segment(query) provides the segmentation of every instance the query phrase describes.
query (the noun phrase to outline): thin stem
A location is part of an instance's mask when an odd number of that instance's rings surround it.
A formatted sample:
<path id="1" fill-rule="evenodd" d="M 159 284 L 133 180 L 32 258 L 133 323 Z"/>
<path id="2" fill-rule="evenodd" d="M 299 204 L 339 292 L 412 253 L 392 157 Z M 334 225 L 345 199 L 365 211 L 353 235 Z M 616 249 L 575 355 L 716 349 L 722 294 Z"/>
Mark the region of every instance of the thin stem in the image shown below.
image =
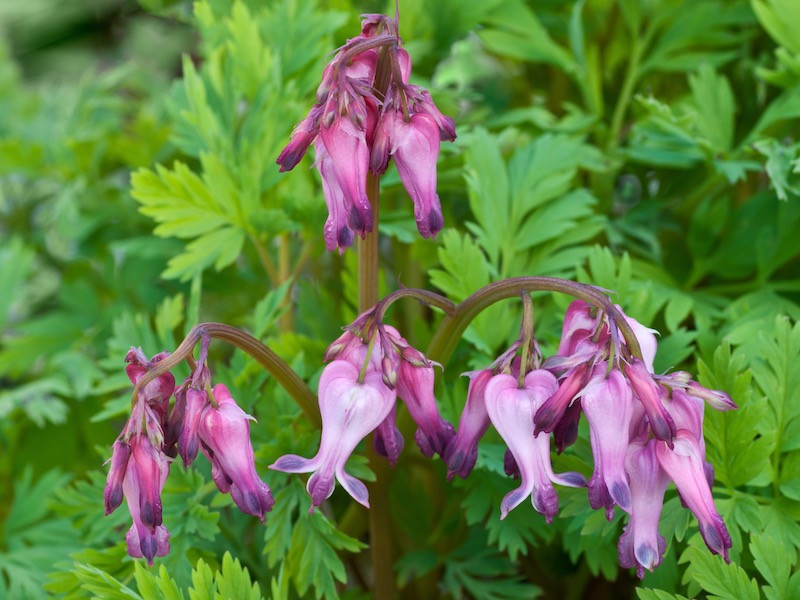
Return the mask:
<path id="1" fill-rule="evenodd" d="M 256 338 L 234 327 L 220 323 L 209 322 L 196 325 L 187 335 L 175 351 L 169 356 L 155 364 L 138 382 L 133 390 L 132 405 L 137 403 L 139 391 L 160 375 L 170 370 L 191 354 L 194 348 L 204 335 L 230 343 L 247 353 L 263 366 L 290 395 L 309 419 L 316 424 L 321 423 L 317 405 L 316 396 L 286 362 Z"/>
<path id="2" fill-rule="evenodd" d="M 268 276 L 272 284 L 275 285 L 279 280 L 277 268 L 269 255 L 265 247 L 261 242 L 256 235 L 252 234 L 251 233 L 250 238 L 255 247 L 261 264 Z"/>
<path id="3" fill-rule="evenodd" d="M 397 300 L 403 297 L 412 297 L 428 305 L 438 307 L 447 314 L 452 314 L 456 307 L 454 303 L 443 296 L 427 290 L 414 288 L 402 288 L 392 292 L 383 298 L 379 303 L 375 316 L 377 322 L 382 322 L 388 307 Z"/>
<path id="4" fill-rule="evenodd" d="M 477 291 L 460 303 L 452 314 L 446 316 L 435 333 L 428 347 L 426 355 L 433 360 L 445 364 L 455 349 L 458 341 L 470 322 L 482 311 L 497 301 L 515 296 L 521 292 L 548 291 L 564 293 L 582 299 L 592 305 L 602 308 L 614 321 L 624 337 L 628 351 L 635 356 L 641 357 L 641 350 L 637 339 L 632 329 L 602 290 L 593 286 L 551 277 L 516 277 L 493 283 Z"/>
<path id="5" fill-rule="evenodd" d="M 533 304 L 529 292 L 521 292 L 521 296 L 523 303 L 523 316 L 521 328 L 521 335 L 522 343 L 520 369 L 518 380 L 518 386 L 521 390 L 524 386 L 524 382 L 527 371 L 527 365 L 528 357 L 531 341 L 533 334 Z"/>
<path id="6" fill-rule="evenodd" d="M 612 118 L 608 140 L 607 149 L 611 150 L 616 148 L 619 143 L 619 136 L 622 126 L 623 120 L 627 111 L 634 88 L 639 76 L 639 64 L 641 59 L 642 49 L 642 44 L 639 40 L 638 36 L 632 35 L 632 47 L 620 95 L 617 101 Z"/>
<path id="7" fill-rule="evenodd" d="M 378 245 L 379 237 L 378 226 L 379 209 L 378 202 L 380 181 L 378 176 L 368 172 L 366 186 L 366 190 L 372 207 L 373 217 L 373 224 L 372 231 L 363 238 L 358 240 L 357 246 L 358 250 L 358 301 L 359 313 L 363 312 L 378 302 L 379 264 L 379 249 Z"/>

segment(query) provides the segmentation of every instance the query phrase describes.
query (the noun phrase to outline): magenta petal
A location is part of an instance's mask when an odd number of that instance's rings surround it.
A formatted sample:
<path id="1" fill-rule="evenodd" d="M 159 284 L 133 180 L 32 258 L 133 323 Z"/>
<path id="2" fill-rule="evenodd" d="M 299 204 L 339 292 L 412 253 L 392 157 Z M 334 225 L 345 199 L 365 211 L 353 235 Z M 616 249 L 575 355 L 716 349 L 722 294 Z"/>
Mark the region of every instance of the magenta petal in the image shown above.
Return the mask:
<path id="1" fill-rule="evenodd" d="M 129 459 L 123 483 L 123 491 L 133 523 L 126 537 L 129 554 L 135 557 L 145 557 L 151 565 L 155 556 L 163 556 L 169 551 L 168 534 L 162 524 L 161 492 L 169 470 L 169 461 L 166 456 L 151 445 L 146 435 L 138 434 L 131 438 L 131 455 Z"/>
<path id="2" fill-rule="evenodd" d="M 574 354 L 579 343 L 585 341 L 593 335 L 598 325 L 598 317 L 591 315 L 591 308 L 584 300 L 574 300 L 569 306 L 567 310 L 563 321 L 561 338 L 557 354 L 565 357 Z"/>
<path id="3" fill-rule="evenodd" d="M 700 448 L 693 434 L 685 430 L 678 430 L 672 450 L 663 444 L 656 444 L 656 453 L 660 465 L 674 482 L 683 500 L 698 520 L 701 535 L 712 553 L 719 554 L 729 563 L 728 549 L 733 545 L 724 523 L 715 507 L 710 488 L 706 479 L 706 471 Z"/>
<path id="4" fill-rule="evenodd" d="M 488 428 L 490 421 L 485 407 L 484 400 L 486 386 L 492 377 L 492 373 L 489 369 L 471 373 L 466 403 L 460 418 L 457 433 L 454 439 L 447 447 L 444 458 L 448 468 L 448 479 L 457 474 L 462 478 L 466 478 L 473 468 L 477 458 L 478 442 Z"/>
<path id="5" fill-rule="evenodd" d="M 561 382 L 555 393 L 543 403 L 536 413 L 534 419 L 536 433 L 545 432 L 549 433 L 553 431 L 571 403 L 580 393 L 584 387 L 589 371 L 589 363 L 582 363 L 568 372 L 566 376 Z"/>
<path id="6" fill-rule="evenodd" d="M 690 381 L 686 392 L 690 395 L 701 399 L 709 403 L 715 410 L 722 411 L 734 410 L 738 408 L 729 395 L 724 392 L 716 390 L 710 390 L 702 386 L 694 381 Z"/>
<path id="7" fill-rule="evenodd" d="M 443 420 L 439 413 L 434 394 L 434 372 L 432 366 L 416 366 L 405 360 L 401 360 L 397 383 L 397 394 L 406 405 L 413 419 L 419 428 L 415 438 L 423 453 L 429 457 L 436 453 L 443 457 L 447 447 L 455 435 L 452 425 Z"/>
<path id="8" fill-rule="evenodd" d="M 619 542 L 619 558 L 621 566 L 625 568 L 636 568 L 639 578 L 643 577 L 644 569 L 653 570 L 661 561 L 665 547 L 665 540 L 657 531 L 662 508 L 664 494 L 670 480 L 660 466 L 655 453 L 656 440 L 643 437 L 631 442 L 626 457 L 626 469 L 629 476 L 632 501 L 631 517 Z"/>
<path id="9" fill-rule="evenodd" d="M 265 512 L 271 510 L 273 502 L 269 489 L 257 474 L 250 436 L 249 416 L 239 407 L 225 385 L 219 384 L 213 388 L 212 393 L 218 407 L 207 406 L 201 418 L 198 433 L 200 439 L 207 448 L 204 452 L 212 459 L 212 477 L 221 491 L 228 487 L 235 502 L 242 512 L 256 516 L 263 522 Z"/>
<path id="10" fill-rule="evenodd" d="M 580 398 L 577 398 L 569 405 L 564 414 L 558 422 L 553 431 L 553 437 L 558 455 L 561 454 L 565 449 L 573 444 L 578 439 L 580 417 L 583 411 Z"/>
<path id="11" fill-rule="evenodd" d="M 662 403 L 662 399 L 665 395 L 664 391 L 654 380 L 651 373 L 647 369 L 646 365 L 639 359 L 635 359 L 625 366 L 625 373 L 636 396 L 642 404 L 646 412 L 650 426 L 656 438 L 671 446 L 676 430 L 674 422 Z"/>
<path id="12" fill-rule="evenodd" d="M 440 142 L 438 128 L 433 118 L 426 114 L 418 113 L 413 115 L 408 123 L 404 121 L 402 115 L 397 113 L 390 113 L 383 118 L 393 118 L 392 139 L 392 153 L 401 179 L 414 204 L 414 212 L 419 232 L 424 238 L 433 237 L 443 228 L 443 219 L 439 198 L 436 192 L 437 176 L 436 167 Z"/>
<path id="13" fill-rule="evenodd" d="M 321 176 L 324 195 L 329 214 L 324 226 L 324 238 L 327 251 L 333 251 L 337 249 L 341 253 L 354 242 L 354 234 L 350 227 L 348 220 L 350 207 L 336 177 L 332 161 L 325 148 L 321 142 L 316 142 L 315 147 L 317 157 L 316 164 Z"/>
<path id="14" fill-rule="evenodd" d="M 351 229 L 363 237 L 372 230 L 373 224 L 372 209 L 366 194 L 366 176 L 369 163 L 369 154 L 364 131 L 356 128 L 349 119 L 339 118 L 329 127 L 321 129 L 320 137 L 330 158 L 331 170 L 349 208 L 348 213 L 348 223 Z"/>
<path id="15" fill-rule="evenodd" d="M 192 388 L 188 388 L 186 395 L 186 401 L 182 427 L 178 439 L 178 452 L 182 459 L 185 466 L 189 466 L 194 460 L 198 452 L 199 446 L 198 430 L 203 412 L 208 403 L 206 392 Z"/>
<path id="16" fill-rule="evenodd" d="M 104 491 L 105 514 L 109 515 L 122 503 L 123 497 L 123 483 L 131 452 L 130 444 L 117 440 L 113 445 L 112 449 L 111 466 L 107 478 L 107 482 Z"/>
<path id="17" fill-rule="evenodd" d="M 625 459 L 629 441 L 628 434 L 633 413 L 633 397 L 630 387 L 621 372 L 615 369 L 605 376 L 606 363 L 599 363 L 595 368 L 593 376 L 582 395 L 582 405 L 590 427 L 590 436 L 595 465 L 595 469 L 589 488 L 589 497 L 592 508 L 606 507 L 607 515 L 613 516 L 613 503 L 617 504 L 627 512 L 631 512 L 631 494 L 625 469 Z"/>

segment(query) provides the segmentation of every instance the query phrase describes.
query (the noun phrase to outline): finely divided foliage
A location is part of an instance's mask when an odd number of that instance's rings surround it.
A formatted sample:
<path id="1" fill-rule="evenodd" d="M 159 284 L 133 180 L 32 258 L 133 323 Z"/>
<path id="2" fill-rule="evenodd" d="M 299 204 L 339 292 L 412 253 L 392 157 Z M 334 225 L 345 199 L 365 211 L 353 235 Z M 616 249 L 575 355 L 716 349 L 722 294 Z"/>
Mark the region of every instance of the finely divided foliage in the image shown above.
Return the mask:
<path id="1" fill-rule="evenodd" d="M 163 599 L 394 597 L 499 599 L 545 597 L 790 599 L 800 597 L 800 145 L 800 4 L 792 0 L 676 0 L 546 3 L 505 0 L 478 2 L 402 0 L 395 5 L 324 0 L 141 0 L 38 11 L 21 0 L 8 0 L 0 15 L 0 326 L 0 597 Z"/>

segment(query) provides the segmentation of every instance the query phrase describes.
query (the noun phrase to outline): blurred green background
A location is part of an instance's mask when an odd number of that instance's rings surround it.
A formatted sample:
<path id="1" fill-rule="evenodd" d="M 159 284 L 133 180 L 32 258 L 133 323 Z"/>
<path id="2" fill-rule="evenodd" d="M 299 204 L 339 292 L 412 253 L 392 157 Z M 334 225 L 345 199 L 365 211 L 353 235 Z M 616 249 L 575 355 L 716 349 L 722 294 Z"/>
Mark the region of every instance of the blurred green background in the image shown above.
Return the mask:
<path id="1" fill-rule="evenodd" d="M 737 413 L 706 415 L 708 454 L 717 471 L 715 494 L 734 540 L 732 566 L 708 554 L 674 491 L 670 490 L 661 525 L 669 546 L 663 565 L 640 584 L 616 565 L 616 545 L 624 516 L 609 523 L 587 504 L 584 490 L 560 490 L 561 514 L 550 528 L 526 505 L 499 522 L 499 501 L 514 484 L 502 475 L 502 444 L 492 431 L 483 442 L 477 468 L 467 481 L 446 482 L 442 462 L 424 460 L 406 434 L 406 451 L 391 478 L 390 522 L 397 586 L 407 598 L 675 598 L 799 598 L 800 498 L 800 175 L 800 4 L 794 0 L 488 0 L 480 2 L 401 0 L 400 32 L 415 64 L 412 82 L 428 87 L 441 110 L 457 120 L 459 140 L 442 148 L 438 182 L 447 226 L 436 241 L 418 239 L 409 202 L 393 167 L 381 183 L 382 291 L 403 285 L 435 288 L 457 301 L 493 279 L 532 274 L 568 277 L 612 288 L 627 313 L 662 331 L 656 367 L 699 371 L 703 384 L 729 391 L 741 408 Z M 180 598 L 246 597 L 370 597 L 367 515 L 338 489 L 323 512 L 309 517 L 303 482 L 265 469 L 281 453 L 313 454 L 319 436 L 286 395 L 252 360 L 219 344 L 212 346 L 213 373 L 260 422 L 253 430 L 258 466 L 279 501 L 264 528 L 232 509 L 230 499 L 217 494 L 205 465 L 174 466 L 164 492 L 165 523 L 172 533 L 172 551 L 160 570 L 135 566 L 124 549 L 125 509 L 102 518 L 103 462 L 127 415 L 130 388 L 121 362 L 131 344 L 150 354 L 174 347 L 195 322 L 214 319 L 245 328 L 268 344 L 314 386 L 325 347 L 356 314 L 355 253 L 328 255 L 321 240 L 326 207 L 309 157 L 290 174 L 279 175 L 273 161 L 310 105 L 328 54 L 358 32 L 358 13 L 395 10 L 392 3 L 290 0 L 226 2 L 2 0 L 0 15 L 0 597 Z M 456 424 L 467 389 L 460 372 L 487 365 L 518 333 L 518 306 L 500 304 L 471 325 L 437 386 L 442 413 Z M 440 317 L 411 303 L 393 308 L 391 321 L 418 348 L 425 348 Z M 555 351 L 566 298 L 537 295 L 537 334 L 545 353 Z M 588 433 L 574 448 L 554 460 L 557 470 L 592 472 Z M 372 476 L 364 458 L 354 457 L 350 469 L 361 478 Z"/>

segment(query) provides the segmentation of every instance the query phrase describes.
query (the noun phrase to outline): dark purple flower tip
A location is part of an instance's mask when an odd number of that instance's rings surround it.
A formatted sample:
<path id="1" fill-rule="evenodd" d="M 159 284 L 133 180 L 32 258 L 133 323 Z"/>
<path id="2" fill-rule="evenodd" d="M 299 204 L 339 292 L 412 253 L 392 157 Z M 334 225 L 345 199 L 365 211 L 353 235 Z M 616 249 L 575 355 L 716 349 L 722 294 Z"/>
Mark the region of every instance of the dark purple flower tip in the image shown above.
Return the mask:
<path id="1" fill-rule="evenodd" d="M 291 140 L 289 144 L 285 147 L 276 160 L 276 162 L 280 167 L 279 172 L 286 172 L 291 170 L 298 164 L 305 154 L 309 146 L 316 136 L 318 132 L 307 131 L 303 131 L 294 136 Z"/>
<path id="2" fill-rule="evenodd" d="M 711 552 L 723 556 L 726 563 L 730 564 L 729 550 L 732 546 L 732 541 L 725 525 L 722 519 L 719 515 L 715 515 L 713 519 L 709 522 L 700 524 L 700 531 L 705 543 Z"/>
<path id="3" fill-rule="evenodd" d="M 555 490 L 552 486 L 546 485 L 533 492 L 532 497 L 533 505 L 536 511 L 545 516 L 546 523 L 550 524 L 558 511 L 558 496 Z"/>
<path id="4" fill-rule="evenodd" d="M 504 472 L 509 476 L 515 479 L 520 479 L 520 472 L 519 467 L 513 455 L 509 449 L 507 449 L 504 455 Z"/>
<path id="5" fill-rule="evenodd" d="M 312 499 L 312 504 L 309 510 L 309 514 L 313 514 L 315 508 L 323 503 L 326 499 L 332 495 L 334 487 L 334 477 L 330 475 L 322 473 L 321 471 L 317 471 L 312 474 L 307 483 L 307 491 Z"/>
<path id="6" fill-rule="evenodd" d="M 250 489 L 242 489 L 234 483 L 231 484 L 230 492 L 233 499 L 237 506 L 243 513 L 252 515 L 258 517 L 263 525 L 265 521 L 265 513 L 271 511 L 274 504 L 274 500 L 269 489 L 268 485 L 259 479 L 254 487 Z"/>
<path id="7" fill-rule="evenodd" d="M 364 207 L 362 202 L 361 206 L 352 205 L 349 210 L 347 219 L 348 225 L 352 230 L 354 232 L 364 238 L 366 234 L 372 231 L 373 227 L 373 217 L 372 210 Z"/>
<path id="8" fill-rule="evenodd" d="M 155 556 L 161 557 L 165 556 L 170 552 L 169 537 L 169 533 L 163 525 L 156 527 L 154 531 L 150 531 L 146 528 L 138 527 L 135 522 L 126 535 L 126 542 L 129 555 L 135 558 L 145 558 L 149 566 L 153 566 Z"/>
<path id="9" fill-rule="evenodd" d="M 377 454 L 387 459 L 392 467 L 395 466 L 400 453 L 404 446 L 404 439 L 396 424 L 396 410 L 394 406 L 389 414 L 374 432 L 373 441 L 373 447 Z"/>
<path id="10" fill-rule="evenodd" d="M 465 450 L 456 448 L 452 445 L 448 447 L 445 453 L 445 461 L 447 465 L 447 479 L 450 480 L 456 475 L 463 479 L 467 478 L 477 462 L 478 450 L 477 442 Z"/>
<path id="11" fill-rule="evenodd" d="M 553 437 L 558 455 L 560 454 L 568 447 L 575 443 L 578 437 L 578 432 L 580 419 L 582 412 L 580 399 L 576 399 L 572 403 L 566 410 L 563 416 L 558 422 L 553 431 Z"/>
<path id="12" fill-rule="evenodd" d="M 421 451 L 426 457 L 430 458 L 435 454 L 439 454 L 440 457 L 444 457 L 447 448 L 455 436 L 455 431 L 452 425 L 448 422 L 440 418 L 438 427 L 431 427 L 428 422 L 426 429 L 418 428 L 415 434 L 415 440 Z"/>
<path id="13" fill-rule="evenodd" d="M 121 505 L 124 494 L 123 491 L 123 483 L 128 463 L 131 453 L 131 449 L 129 444 L 118 440 L 113 445 L 111 461 L 111 466 L 107 477 L 107 481 L 104 492 L 105 516 L 110 515 L 115 509 Z"/>

